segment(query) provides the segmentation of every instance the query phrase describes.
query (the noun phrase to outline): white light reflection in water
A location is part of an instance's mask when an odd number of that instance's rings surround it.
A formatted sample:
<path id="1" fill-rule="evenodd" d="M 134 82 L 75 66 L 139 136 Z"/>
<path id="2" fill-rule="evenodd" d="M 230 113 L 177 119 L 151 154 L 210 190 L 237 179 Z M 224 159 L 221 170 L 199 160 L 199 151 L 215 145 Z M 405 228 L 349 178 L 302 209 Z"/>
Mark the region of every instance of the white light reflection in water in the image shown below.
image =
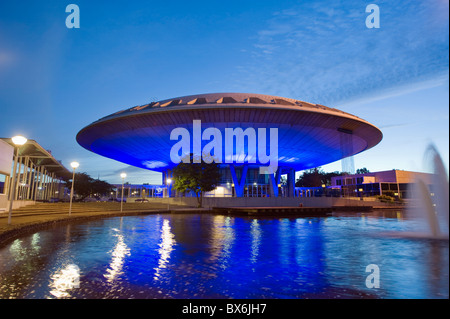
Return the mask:
<path id="1" fill-rule="evenodd" d="M 159 254 L 158 267 L 155 268 L 155 274 L 154 279 L 157 280 L 159 279 L 161 269 L 166 268 L 166 264 L 167 264 L 170 258 L 170 254 L 173 250 L 173 246 L 177 243 L 174 239 L 175 235 L 171 232 L 171 228 L 168 219 L 163 219 L 163 225 L 161 231 L 161 242 L 159 245 L 159 251 L 158 249 Z"/>
<path id="2" fill-rule="evenodd" d="M 226 217 L 221 215 L 217 215 L 213 217 L 213 225 L 211 235 L 211 255 L 209 258 L 209 262 L 215 262 L 220 259 L 223 259 L 218 263 L 222 269 L 227 269 L 227 264 L 229 259 L 235 236 L 233 228 L 233 221 L 230 217 Z"/>
<path id="3" fill-rule="evenodd" d="M 252 264 L 257 262 L 257 258 L 259 254 L 259 249 L 261 241 L 261 231 L 259 223 L 257 219 L 254 219 L 251 224 L 251 235 L 252 239 L 251 250 L 251 260 Z"/>
<path id="4" fill-rule="evenodd" d="M 9 250 L 11 254 L 15 261 L 20 261 L 24 259 L 26 255 L 25 253 L 25 249 L 22 246 L 22 240 L 20 239 L 16 239 L 10 246 Z"/>
<path id="5" fill-rule="evenodd" d="M 51 289 L 50 294 L 58 298 L 63 298 L 70 297 L 70 290 L 80 287 L 80 270 L 78 266 L 74 264 L 69 264 L 64 268 L 60 269 L 51 276 L 51 282 L 49 286 Z"/>
<path id="6" fill-rule="evenodd" d="M 122 234 L 117 234 L 115 235 L 118 239 L 117 243 L 114 249 L 111 253 L 112 259 L 108 269 L 105 271 L 108 273 L 104 275 L 108 282 L 113 282 L 119 275 L 123 273 L 123 270 L 122 272 L 125 257 L 130 255 L 130 250 L 124 241 L 124 238 Z M 112 229 L 118 232 L 118 229 Z"/>
<path id="7" fill-rule="evenodd" d="M 11 245 L 9 249 L 12 258 L 16 261 L 20 261 L 24 260 L 28 258 L 30 254 L 38 253 L 41 248 L 39 244 L 40 238 L 40 234 L 36 233 L 26 240 L 27 241 L 20 239 L 16 239 Z"/>
<path id="8" fill-rule="evenodd" d="M 41 248 L 39 244 L 40 240 L 40 234 L 38 233 L 36 233 L 32 235 L 31 247 L 33 251 L 38 252 L 40 249 Z"/>
<path id="9" fill-rule="evenodd" d="M 309 234 L 308 229 L 308 225 L 312 221 L 301 218 L 295 219 L 295 246 L 296 254 L 295 258 L 296 264 L 300 267 L 304 266 L 308 261 L 307 256 L 309 255 L 308 248 L 309 248 L 308 244 L 305 244 L 305 240 L 306 234 Z"/>
<path id="10" fill-rule="evenodd" d="M 233 227 L 233 221 L 230 217 L 226 217 L 224 226 L 225 232 L 224 243 L 223 248 L 224 256 L 227 260 L 230 257 L 231 253 L 231 248 L 232 248 L 235 237 L 234 231 L 232 225 Z"/>
<path id="11" fill-rule="evenodd" d="M 279 246 L 280 252 L 278 258 L 279 256 L 279 261 L 281 265 L 284 265 L 288 264 L 289 259 L 288 261 L 290 246 L 290 239 L 291 234 L 290 227 L 290 223 L 288 219 L 284 218 L 284 219 L 279 220 L 279 227 L 278 232 Z"/>

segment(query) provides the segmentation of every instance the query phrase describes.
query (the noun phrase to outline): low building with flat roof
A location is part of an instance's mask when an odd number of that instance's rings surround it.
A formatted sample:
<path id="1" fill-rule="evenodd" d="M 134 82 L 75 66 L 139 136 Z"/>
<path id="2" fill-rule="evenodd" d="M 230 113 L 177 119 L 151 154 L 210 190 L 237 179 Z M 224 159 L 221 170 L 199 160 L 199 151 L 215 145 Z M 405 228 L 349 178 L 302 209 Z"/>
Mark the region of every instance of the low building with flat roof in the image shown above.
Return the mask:
<path id="1" fill-rule="evenodd" d="M 400 170 L 393 170 L 383 171 L 360 174 L 345 175 L 332 177 L 331 182 L 331 188 L 337 189 L 335 188 L 341 189 L 343 195 L 354 196 L 371 196 L 382 195 L 388 191 L 389 193 L 393 193 L 400 198 L 410 198 L 410 186 L 419 178 L 429 185 L 431 185 L 431 180 L 432 174 Z"/>

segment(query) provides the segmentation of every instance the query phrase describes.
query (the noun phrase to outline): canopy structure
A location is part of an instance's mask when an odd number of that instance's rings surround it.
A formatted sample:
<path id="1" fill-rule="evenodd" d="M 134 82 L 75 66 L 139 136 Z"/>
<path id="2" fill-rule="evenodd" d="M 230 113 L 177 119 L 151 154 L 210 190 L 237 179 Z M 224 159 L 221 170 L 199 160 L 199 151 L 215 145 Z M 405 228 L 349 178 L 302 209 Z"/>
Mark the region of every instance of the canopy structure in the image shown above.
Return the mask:
<path id="1" fill-rule="evenodd" d="M 38 143 L 34 140 L 28 139 L 26 144 L 25 144 L 19 148 L 19 159 L 21 158 L 24 163 L 27 158 L 28 160 L 28 167 L 32 166 L 37 167 L 42 167 L 47 173 L 52 174 L 59 178 L 71 178 L 72 174 L 61 162 L 55 159 L 52 155 L 50 151 L 46 150 Z M 15 146 L 10 138 L 0 138 L 4 141 L 12 146 Z"/>
<path id="2" fill-rule="evenodd" d="M 59 161 L 54 158 L 50 151 L 46 150 L 38 143 L 34 140 L 28 139 L 26 143 L 18 148 L 18 156 L 15 167 L 11 167 L 10 172 L 15 171 L 18 180 L 16 184 L 15 200 L 19 199 L 26 200 L 50 200 L 51 198 L 63 196 L 59 191 L 61 187 L 61 180 L 72 178 L 71 172 Z M 5 192 L 9 199 L 11 179 L 9 174 L 6 174 L 5 187 Z M 0 138 L 0 139 L 13 147 L 15 146 L 10 138 Z"/>

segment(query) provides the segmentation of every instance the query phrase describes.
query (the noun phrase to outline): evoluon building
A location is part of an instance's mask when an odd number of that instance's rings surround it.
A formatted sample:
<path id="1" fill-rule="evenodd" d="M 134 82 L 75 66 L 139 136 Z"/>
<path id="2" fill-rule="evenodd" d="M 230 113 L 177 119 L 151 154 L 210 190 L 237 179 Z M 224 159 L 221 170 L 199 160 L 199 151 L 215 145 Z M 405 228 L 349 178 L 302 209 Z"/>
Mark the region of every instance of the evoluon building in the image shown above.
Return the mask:
<path id="1" fill-rule="evenodd" d="M 95 153 L 130 165 L 163 173 L 163 182 L 172 175 L 172 169 L 190 153 L 220 163 L 222 179 L 217 191 L 218 195 L 227 193 L 236 196 L 277 196 L 281 175 L 287 174 L 287 196 L 294 196 L 295 172 L 330 163 L 359 153 L 373 147 L 381 141 L 382 133 L 377 127 L 362 119 L 334 108 L 287 98 L 258 94 L 230 93 L 214 93 L 179 97 L 128 108 L 102 118 L 83 128 L 77 135 L 77 140 L 80 145 Z"/>

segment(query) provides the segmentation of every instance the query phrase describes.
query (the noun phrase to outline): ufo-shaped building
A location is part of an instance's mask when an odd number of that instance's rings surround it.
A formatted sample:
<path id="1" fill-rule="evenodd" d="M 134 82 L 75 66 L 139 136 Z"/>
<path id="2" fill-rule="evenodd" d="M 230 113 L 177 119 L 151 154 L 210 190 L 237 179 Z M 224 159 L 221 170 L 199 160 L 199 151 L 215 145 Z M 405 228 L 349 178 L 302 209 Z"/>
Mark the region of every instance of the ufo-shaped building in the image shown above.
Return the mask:
<path id="1" fill-rule="evenodd" d="M 76 137 L 81 146 L 97 154 L 131 165 L 163 173 L 163 182 L 185 154 L 208 151 L 221 166 L 223 187 L 228 187 L 234 196 L 246 196 L 249 187 L 259 185 L 258 196 L 277 196 L 280 174 L 288 174 L 288 195 L 292 196 L 295 182 L 295 172 L 327 164 L 359 153 L 373 147 L 381 141 L 382 133 L 377 127 L 358 117 L 333 108 L 282 97 L 258 94 L 232 93 L 215 93 L 179 97 L 128 108 L 102 118 L 83 128 Z M 276 166 L 272 165 L 272 170 L 262 171 L 261 167 L 269 167 L 268 155 L 276 156 Z"/>

